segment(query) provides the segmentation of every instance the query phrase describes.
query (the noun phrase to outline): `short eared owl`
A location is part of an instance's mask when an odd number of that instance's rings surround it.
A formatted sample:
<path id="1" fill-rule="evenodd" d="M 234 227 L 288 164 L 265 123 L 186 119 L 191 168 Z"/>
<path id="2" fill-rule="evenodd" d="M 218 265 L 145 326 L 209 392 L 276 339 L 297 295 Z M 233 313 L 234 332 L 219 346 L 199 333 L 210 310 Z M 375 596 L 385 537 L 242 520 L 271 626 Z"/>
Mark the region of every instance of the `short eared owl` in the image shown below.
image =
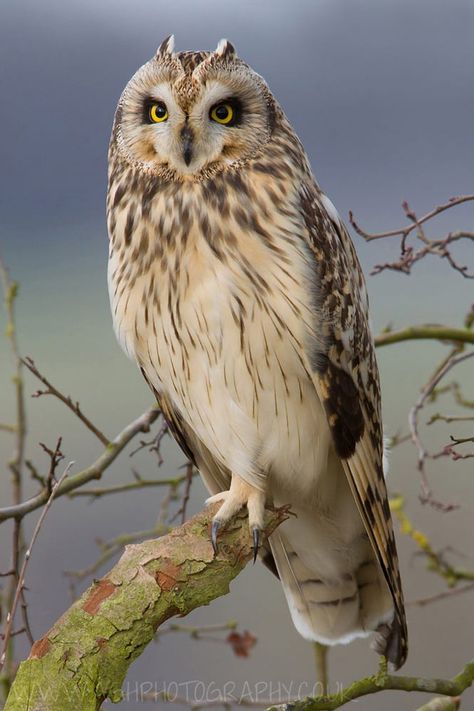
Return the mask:
<path id="1" fill-rule="evenodd" d="M 170 429 L 187 456 L 195 463 L 214 501 L 223 501 L 212 525 L 212 541 L 216 549 L 218 530 L 242 507 L 246 505 L 257 553 L 265 503 L 290 504 L 294 514 L 259 548 L 260 557 L 280 578 L 296 629 L 306 638 L 329 644 L 343 643 L 376 631 L 375 645 L 397 668 L 406 660 L 407 642 L 402 588 L 383 471 L 383 443 L 378 373 L 368 319 L 368 304 L 363 275 L 350 238 L 332 203 L 315 183 L 305 151 L 264 80 L 237 56 L 231 43 L 223 39 L 214 52 L 173 52 L 173 38 L 166 38 L 155 55 L 129 81 L 118 104 L 109 152 L 108 225 L 110 236 L 109 287 L 116 336 L 126 351 L 137 363 L 157 398 Z"/>

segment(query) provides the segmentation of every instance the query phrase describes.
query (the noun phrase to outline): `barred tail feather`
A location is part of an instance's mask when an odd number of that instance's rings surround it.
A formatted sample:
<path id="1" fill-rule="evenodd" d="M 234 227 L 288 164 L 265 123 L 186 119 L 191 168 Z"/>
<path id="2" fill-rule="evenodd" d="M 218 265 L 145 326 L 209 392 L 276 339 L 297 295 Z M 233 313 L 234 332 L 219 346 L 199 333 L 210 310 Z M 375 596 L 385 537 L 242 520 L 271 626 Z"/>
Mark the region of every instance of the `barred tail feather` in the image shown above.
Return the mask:
<path id="1" fill-rule="evenodd" d="M 283 531 L 278 531 L 270 537 L 270 544 L 276 565 L 295 627 L 304 638 L 330 645 L 348 643 L 358 637 L 366 637 L 377 630 L 377 650 L 389 650 L 394 647 L 394 641 L 387 631 L 392 629 L 393 607 L 390 594 L 379 570 L 373 553 L 367 560 L 362 561 L 355 570 L 349 565 L 347 571 L 334 578 L 329 578 L 317 570 L 309 569 L 305 564 Z"/>

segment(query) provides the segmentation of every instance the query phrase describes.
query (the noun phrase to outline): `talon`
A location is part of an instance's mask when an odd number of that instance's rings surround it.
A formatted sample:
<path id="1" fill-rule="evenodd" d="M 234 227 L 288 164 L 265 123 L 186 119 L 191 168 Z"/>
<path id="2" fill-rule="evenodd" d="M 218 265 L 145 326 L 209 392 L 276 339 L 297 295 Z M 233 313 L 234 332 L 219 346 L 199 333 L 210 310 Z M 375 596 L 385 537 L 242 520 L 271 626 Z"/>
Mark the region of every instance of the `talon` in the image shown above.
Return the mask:
<path id="1" fill-rule="evenodd" d="M 214 554 L 217 555 L 218 553 L 217 536 L 220 526 L 220 522 L 217 520 L 213 520 L 211 526 L 211 541 L 213 548 Z"/>
<path id="2" fill-rule="evenodd" d="M 258 527 L 254 527 L 252 531 L 253 537 L 253 563 L 255 564 L 257 557 L 259 549 L 260 543 L 260 530 Z"/>

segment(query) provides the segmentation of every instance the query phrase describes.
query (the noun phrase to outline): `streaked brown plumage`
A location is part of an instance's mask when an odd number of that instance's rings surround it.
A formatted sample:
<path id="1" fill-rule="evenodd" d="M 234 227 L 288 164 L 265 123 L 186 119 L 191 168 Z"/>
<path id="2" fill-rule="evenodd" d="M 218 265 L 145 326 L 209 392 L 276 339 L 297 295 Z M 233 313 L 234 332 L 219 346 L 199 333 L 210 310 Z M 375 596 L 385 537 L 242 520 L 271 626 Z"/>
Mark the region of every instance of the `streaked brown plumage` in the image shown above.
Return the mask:
<path id="1" fill-rule="evenodd" d="M 129 82 L 118 105 L 109 152 L 108 222 L 110 237 L 109 287 L 116 335 L 129 355 L 135 359 L 157 398 L 179 444 L 196 465 L 214 499 L 224 501 L 215 519 L 214 534 L 242 505 L 247 505 L 257 545 L 264 503 L 291 504 L 296 515 L 271 536 L 270 546 L 259 551 L 268 566 L 279 573 L 296 628 L 306 637 L 332 644 L 377 631 L 376 646 L 398 668 L 406 659 L 406 625 L 396 549 L 383 472 L 383 442 L 378 374 L 368 320 L 368 304 L 363 276 L 351 241 L 333 206 L 314 181 L 304 149 L 263 80 L 237 56 L 231 44 L 223 40 L 215 52 L 173 53 L 171 39 L 166 39 L 155 56 Z"/>

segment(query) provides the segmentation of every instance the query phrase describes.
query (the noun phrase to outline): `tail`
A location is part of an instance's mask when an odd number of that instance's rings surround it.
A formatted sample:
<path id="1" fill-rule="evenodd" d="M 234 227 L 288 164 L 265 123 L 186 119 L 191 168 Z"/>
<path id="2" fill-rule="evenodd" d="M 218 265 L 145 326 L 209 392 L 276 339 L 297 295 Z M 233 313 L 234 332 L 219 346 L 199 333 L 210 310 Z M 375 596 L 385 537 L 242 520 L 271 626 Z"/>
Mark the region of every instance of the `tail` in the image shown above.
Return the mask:
<path id="1" fill-rule="evenodd" d="M 330 645 L 348 643 L 357 637 L 366 637 L 376 630 L 375 649 L 384 654 L 394 665 L 398 666 L 397 626 L 394 622 L 394 610 L 391 596 L 367 537 L 362 534 L 349 546 L 338 549 L 339 557 L 334 555 L 334 541 L 319 539 L 315 549 L 315 541 L 310 542 L 307 537 L 301 537 L 304 519 L 297 522 L 289 521 L 270 537 L 271 549 L 295 627 L 304 638 Z"/>

